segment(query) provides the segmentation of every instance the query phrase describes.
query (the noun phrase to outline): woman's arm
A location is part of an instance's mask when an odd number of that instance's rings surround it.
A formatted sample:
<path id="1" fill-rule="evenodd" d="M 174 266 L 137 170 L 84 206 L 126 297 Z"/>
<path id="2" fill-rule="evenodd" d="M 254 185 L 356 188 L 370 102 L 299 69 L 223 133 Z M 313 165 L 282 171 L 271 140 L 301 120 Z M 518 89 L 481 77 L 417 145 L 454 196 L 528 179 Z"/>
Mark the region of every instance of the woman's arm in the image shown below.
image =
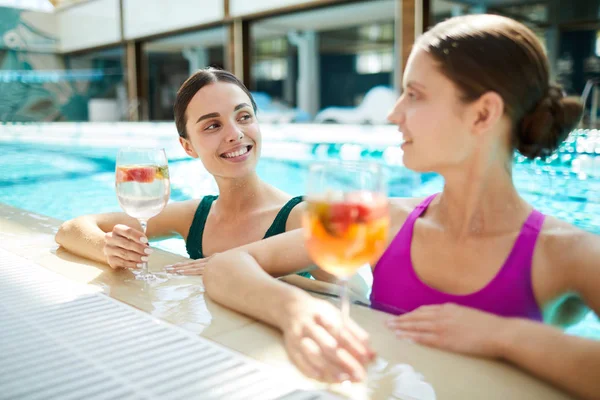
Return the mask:
<path id="1" fill-rule="evenodd" d="M 240 275 L 240 281 L 227 279 L 233 274 L 237 274 L 241 271 L 246 271 L 240 265 L 252 267 L 253 275 L 259 270 L 264 277 L 272 276 L 277 277 L 288 275 L 308 268 L 313 264 L 304 245 L 303 230 L 297 229 L 221 253 L 214 255 L 208 263 L 204 272 L 206 288 L 210 295 L 218 299 L 221 293 L 225 294 L 224 301 L 229 301 L 226 295 L 231 290 L 243 290 L 247 288 L 237 287 L 242 279 L 254 279 L 256 277 L 244 274 Z M 212 294 L 210 293 L 213 289 L 218 289 Z"/>
<path id="2" fill-rule="evenodd" d="M 600 368 L 600 341 L 582 338 L 565 334 L 559 329 L 539 323 L 519 319 L 508 322 L 503 338 L 500 342 L 500 356 L 505 359 L 543 379 L 549 381 L 558 387 L 585 399 L 598 399 L 600 395 L 600 379 L 598 379 Z"/>
<path id="3" fill-rule="evenodd" d="M 504 328 L 500 329 L 499 356 L 548 381 L 559 387 L 586 399 L 598 399 L 600 395 L 600 381 L 597 376 L 600 369 L 600 341 L 587 339 L 565 334 L 560 329 L 526 320 L 516 319 L 507 321 Z M 565 306 L 571 305 L 571 316 L 581 315 L 585 308 L 580 305 L 588 307 L 600 316 L 600 238 L 556 219 L 549 217 L 545 224 L 548 226 L 541 237 L 540 250 L 538 269 L 534 263 L 533 275 L 534 289 L 546 305 L 559 298 L 572 294 L 578 298 L 571 297 L 561 307 L 565 312 Z"/>
<path id="4" fill-rule="evenodd" d="M 562 293 L 575 293 L 584 301 L 582 302 L 599 316 L 600 314 L 600 236 L 581 231 L 577 231 L 567 240 L 562 241 L 562 246 L 554 246 L 551 255 L 553 258 L 556 272 L 552 275 L 560 276 L 563 281 L 562 288 Z"/>
<path id="5" fill-rule="evenodd" d="M 365 375 L 365 366 L 374 356 L 367 343 L 368 338 L 365 332 L 353 323 L 339 335 L 340 317 L 339 312 L 330 303 L 316 299 L 299 289 L 271 278 L 271 276 L 282 276 L 302 270 L 310 265 L 311 261 L 305 249 L 302 230 L 295 230 L 233 250 L 216 255 L 209 261 L 204 272 L 204 282 L 207 293 L 211 298 L 225 306 L 260 320 L 283 331 L 285 345 L 289 356 L 302 372 L 312 378 L 333 382 L 342 381 L 346 379 L 361 380 Z"/>
<path id="6" fill-rule="evenodd" d="M 526 319 L 506 318 L 471 308 L 448 303 L 440 305 L 423 306 L 412 312 L 388 319 L 387 325 L 400 337 L 409 339 L 421 344 L 449 351 L 483 357 L 503 359 L 560 388 L 585 399 L 597 399 L 600 392 L 600 381 L 597 374 L 600 369 L 600 342 L 568 335 L 556 328 Z"/>
<path id="7" fill-rule="evenodd" d="M 128 249 L 132 254 L 137 253 L 139 258 L 149 255 L 143 251 L 147 248 L 147 238 L 169 236 L 178 233 L 185 237 L 189 228 L 198 200 L 192 201 L 171 203 L 157 216 L 149 220 L 146 235 L 143 235 L 141 226 L 137 220 L 124 213 L 109 213 L 83 216 L 64 222 L 60 227 L 55 237 L 56 242 L 74 254 L 103 263 L 109 263 L 105 251 L 107 240 L 124 250 Z"/>
<path id="8" fill-rule="evenodd" d="M 98 262 L 107 263 L 106 255 L 104 253 L 104 247 L 107 234 L 112 231 L 115 226 L 119 225 L 123 225 L 123 230 L 127 227 L 133 228 L 130 233 L 139 232 L 136 239 L 139 241 L 144 235 L 141 232 L 141 227 L 138 221 L 124 213 L 107 213 L 105 214 L 87 215 L 81 216 L 65 222 L 61 225 L 55 237 L 55 241 L 64 248 L 75 254 Z M 140 241 L 140 250 L 143 252 L 142 246 Z"/>

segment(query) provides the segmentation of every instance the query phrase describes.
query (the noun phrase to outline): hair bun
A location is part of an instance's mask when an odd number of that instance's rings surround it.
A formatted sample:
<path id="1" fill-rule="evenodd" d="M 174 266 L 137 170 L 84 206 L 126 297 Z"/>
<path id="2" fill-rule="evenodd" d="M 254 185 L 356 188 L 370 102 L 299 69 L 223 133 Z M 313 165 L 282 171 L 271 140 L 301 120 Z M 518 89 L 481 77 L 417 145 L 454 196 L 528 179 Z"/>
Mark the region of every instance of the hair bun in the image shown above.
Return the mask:
<path id="1" fill-rule="evenodd" d="M 528 158 L 546 157 L 556 150 L 562 142 L 577 125 L 582 116 L 583 108 L 578 98 L 572 97 L 564 97 L 562 90 L 559 86 L 551 85 L 546 94 L 537 104 L 533 110 L 522 118 L 516 137 L 517 142 L 515 146 L 519 152 Z"/>

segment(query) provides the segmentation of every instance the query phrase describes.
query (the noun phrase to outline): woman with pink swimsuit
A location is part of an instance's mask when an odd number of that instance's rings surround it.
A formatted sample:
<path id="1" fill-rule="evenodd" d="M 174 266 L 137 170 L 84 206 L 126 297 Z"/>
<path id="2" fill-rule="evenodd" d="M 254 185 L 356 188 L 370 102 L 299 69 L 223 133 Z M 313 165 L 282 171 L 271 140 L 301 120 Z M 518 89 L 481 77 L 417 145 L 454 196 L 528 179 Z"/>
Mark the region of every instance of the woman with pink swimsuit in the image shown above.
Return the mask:
<path id="1" fill-rule="evenodd" d="M 453 18 L 436 25 L 416 41 L 404 71 L 402 95 L 388 117 L 404 135 L 402 163 L 416 172 L 434 171 L 444 178 L 443 192 L 422 199 L 390 199 L 390 232 L 387 249 L 372 265 L 374 280 L 371 297 L 372 307 L 392 313 L 386 326 L 399 336 L 429 346 L 484 357 L 504 359 L 580 397 L 592 399 L 600 395 L 600 342 L 563 334 L 561 330 L 542 323 L 543 311 L 552 308 L 564 323 L 571 323 L 589 307 L 600 315 L 600 238 L 537 211 L 519 195 L 511 178 L 514 150 L 531 159 L 551 155 L 579 122 L 583 109 L 578 99 L 564 97 L 562 90 L 550 83 L 548 60 L 541 43 L 530 29 L 514 20 L 494 15 L 472 15 Z M 207 265 L 204 277 L 207 293 L 218 302 L 277 327 L 283 332 L 286 348 L 292 361 L 308 376 L 328 381 L 361 380 L 373 355 L 365 331 L 351 323 L 340 332 L 340 313 L 330 304 L 272 278 L 302 270 L 312 263 L 304 244 L 302 229 L 214 256 Z M 571 315 L 562 312 L 567 299 Z"/>

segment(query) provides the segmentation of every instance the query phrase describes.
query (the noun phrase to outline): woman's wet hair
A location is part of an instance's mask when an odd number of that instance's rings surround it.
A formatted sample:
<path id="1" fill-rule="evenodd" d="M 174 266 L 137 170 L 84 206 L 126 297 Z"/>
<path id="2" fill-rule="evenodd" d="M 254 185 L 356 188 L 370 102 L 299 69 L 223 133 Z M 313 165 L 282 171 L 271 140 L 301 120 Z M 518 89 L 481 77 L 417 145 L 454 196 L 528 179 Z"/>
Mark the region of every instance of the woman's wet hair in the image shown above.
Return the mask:
<path id="1" fill-rule="evenodd" d="M 257 112 L 257 106 L 250 92 L 242 82 L 234 75 L 228 71 L 211 68 L 206 68 L 197 71 L 184 82 L 178 91 L 174 105 L 174 112 L 176 127 L 179 135 L 183 138 L 187 138 L 186 126 L 187 118 L 186 111 L 189 104 L 194 95 L 204 87 L 217 82 L 224 82 L 233 84 L 241 88 L 248 96 L 255 113 Z"/>
<path id="2" fill-rule="evenodd" d="M 414 46 L 428 52 L 439 64 L 440 71 L 456 85 L 461 93 L 463 101 L 468 103 L 476 100 L 486 92 L 495 92 L 503 98 L 506 113 L 513 123 L 512 138 L 513 147 L 528 158 L 545 157 L 554 152 L 571 131 L 576 127 L 582 116 L 583 108 L 578 98 L 565 96 L 560 86 L 550 84 L 549 63 L 542 44 L 531 30 L 521 23 L 505 17 L 485 14 L 455 17 L 438 24 L 418 39 Z"/>

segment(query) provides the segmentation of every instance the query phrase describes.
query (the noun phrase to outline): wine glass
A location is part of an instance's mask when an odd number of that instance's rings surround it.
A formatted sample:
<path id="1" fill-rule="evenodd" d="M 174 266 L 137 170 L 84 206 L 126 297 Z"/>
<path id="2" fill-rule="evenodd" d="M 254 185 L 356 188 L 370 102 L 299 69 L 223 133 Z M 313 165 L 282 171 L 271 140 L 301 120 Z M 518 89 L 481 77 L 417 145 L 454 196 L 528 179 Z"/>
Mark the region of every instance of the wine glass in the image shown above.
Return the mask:
<path id="1" fill-rule="evenodd" d="M 360 267 L 373 262 L 386 248 L 389 226 L 389 220 L 387 194 L 387 185 L 382 165 L 372 162 L 359 162 L 333 161 L 312 164 L 309 168 L 308 184 L 306 197 L 307 207 L 303 217 L 303 223 L 307 249 L 313 261 L 322 269 L 338 278 L 341 285 L 341 296 L 342 330 L 349 317 L 348 281 Z"/>
<path id="2" fill-rule="evenodd" d="M 147 223 L 149 219 L 159 214 L 167 204 L 170 194 L 170 183 L 167 159 L 164 149 L 124 148 L 119 151 L 116 162 L 116 193 L 120 206 L 126 213 L 140 222 L 144 234 L 146 234 Z M 148 262 L 143 262 L 141 271 L 134 271 L 137 280 L 149 281 L 156 279 L 155 275 L 148 272 Z"/>

